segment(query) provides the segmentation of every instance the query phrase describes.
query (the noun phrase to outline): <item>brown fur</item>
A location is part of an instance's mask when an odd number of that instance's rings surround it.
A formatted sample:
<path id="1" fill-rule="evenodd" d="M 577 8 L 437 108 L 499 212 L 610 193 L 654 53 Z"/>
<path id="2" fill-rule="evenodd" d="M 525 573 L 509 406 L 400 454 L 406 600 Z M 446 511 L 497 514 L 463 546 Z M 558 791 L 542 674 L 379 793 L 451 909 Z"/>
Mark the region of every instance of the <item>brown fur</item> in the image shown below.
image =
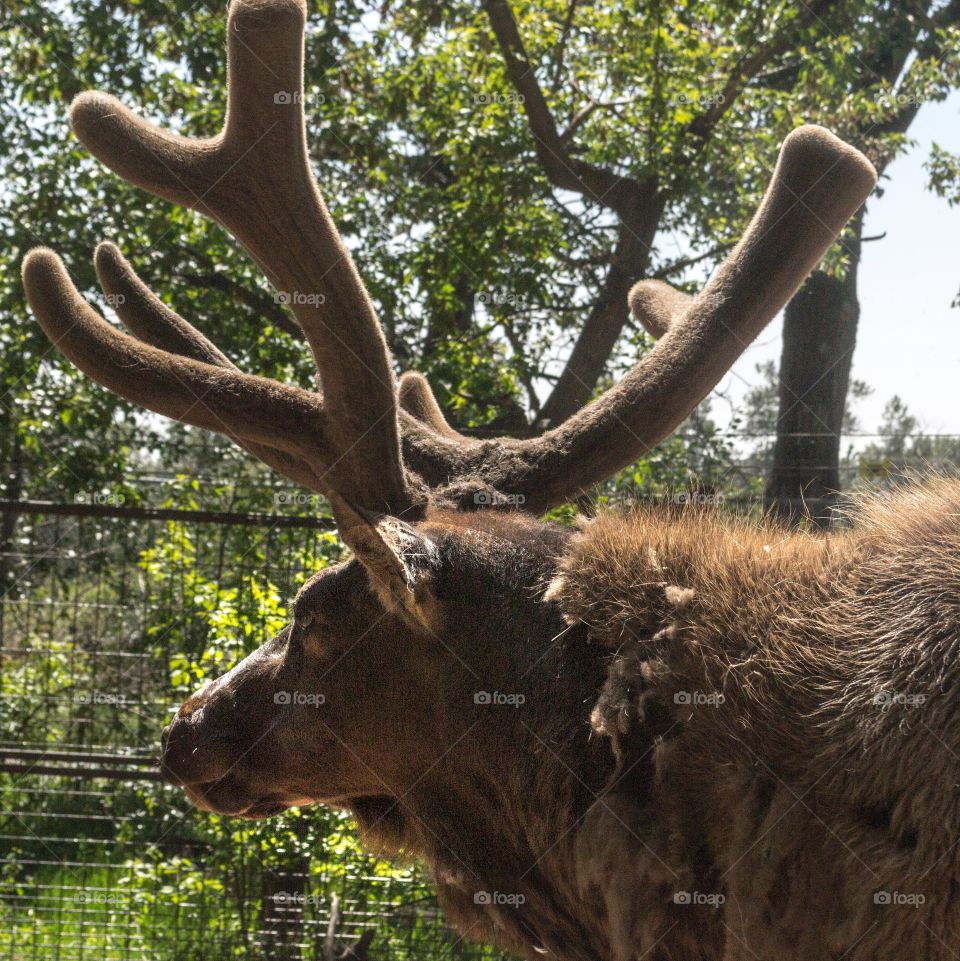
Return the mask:
<path id="1" fill-rule="evenodd" d="M 711 918 L 723 959 L 864 959 L 951 958 L 960 948 L 960 854 L 954 849 L 960 830 L 960 726 L 956 717 L 958 620 L 960 604 L 960 484 L 940 480 L 907 488 L 894 498 L 866 500 L 858 509 L 853 532 L 825 537 L 725 523 L 706 515 L 604 515 L 575 537 L 550 592 L 571 622 L 587 624 L 592 638 L 615 654 L 593 721 L 594 727 L 611 739 L 623 772 L 650 748 L 639 732 L 656 716 L 661 736 L 653 752 L 654 779 L 640 822 L 645 833 L 664 840 L 652 861 L 662 872 L 661 858 L 679 878 L 699 877 L 703 893 L 726 898 Z M 642 932 L 624 939 L 623 958 L 666 925 L 671 909 L 634 897 L 620 926 Z M 631 796 L 630 783 L 612 789 Z M 652 858 L 634 850 L 640 864 Z"/>
<path id="2" fill-rule="evenodd" d="M 205 810 L 261 818 L 294 804 L 320 802 L 352 809 L 369 844 L 429 863 L 448 914 L 469 937 L 493 941 L 533 961 L 545 953 L 561 961 L 776 958 L 939 958 L 958 946 L 953 848 L 957 740 L 951 702 L 956 625 L 957 489 L 945 483 L 906 493 L 891 508 L 867 506 L 862 531 L 829 540 L 722 525 L 706 516 L 600 518 L 577 536 L 514 515 L 477 513 L 486 504 L 520 504 L 532 514 L 562 503 L 641 456 L 682 421 L 795 291 L 872 189 L 877 175 L 865 157 L 820 127 L 804 126 L 788 135 L 764 199 L 743 237 L 696 298 L 642 280 L 631 296 L 638 314 L 661 339 L 612 390 L 539 436 L 476 440 L 450 429 L 424 380 L 408 374 L 400 387 L 371 301 L 314 183 L 306 149 L 302 105 L 304 0 L 232 0 L 228 13 L 228 108 L 222 132 L 201 142 L 167 134 L 104 94 L 82 94 L 70 109 L 74 133 L 106 164 L 132 183 L 215 218 L 240 241 L 290 303 L 316 360 L 324 395 L 246 375 L 143 285 L 114 247 L 100 247 L 96 267 L 131 334 L 120 333 L 84 301 L 53 251 L 36 249 L 23 260 L 24 291 L 49 338 L 78 368 L 128 400 L 184 422 L 226 434 L 286 476 L 326 494 L 354 560 L 313 577 L 299 592 L 288 628 L 186 702 L 163 736 L 162 770 Z M 515 83 L 532 82 L 508 3 L 485 5 Z M 924 697 L 924 711 L 870 710 L 884 684 L 896 695 Z M 881 889 L 928 897 L 923 909 L 873 905 L 869 892 Z M 598 173 L 587 165 L 574 173 L 584 183 Z"/>
<path id="3" fill-rule="evenodd" d="M 960 774 L 960 728 L 954 716 L 955 656 L 960 611 L 960 482 L 936 480 L 862 503 L 850 532 L 816 535 L 726 520 L 695 510 L 603 514 L 575 533 L 514 515 L 437 513 L 407 532 L 431 600 L 419 622 L 383 598 L 357 561 L 319 574 L 300 591 L 289 630 L 183 707 L 164 760 L 203 806 L 254 817 L 294 802 L 318 801 L 350 807 L 368 845 L 390 855 L 423 859 L 432 869 L 447 914 L 465 935 L 534 958 L 678 961 L 947 959 L 960 947 L 957 779 Z M 275 690 L 328 694 L 324 710 L 276 708 Z M 477 705 L 477 690 L 523 694 L 520 707 Z"/>

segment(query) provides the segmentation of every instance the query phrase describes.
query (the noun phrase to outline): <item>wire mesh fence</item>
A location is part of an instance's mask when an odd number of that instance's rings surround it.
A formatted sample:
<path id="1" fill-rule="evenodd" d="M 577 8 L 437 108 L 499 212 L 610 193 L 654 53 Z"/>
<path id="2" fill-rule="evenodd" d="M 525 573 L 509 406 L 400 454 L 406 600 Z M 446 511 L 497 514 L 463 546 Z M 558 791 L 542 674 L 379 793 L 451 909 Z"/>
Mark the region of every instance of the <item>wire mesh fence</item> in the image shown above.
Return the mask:
<path id="1" fill-rule="evenodd" d="M 161 783 L 155 765 L 159 733 L 185 695 L 272 634 L 300 580 L 340 549 L 324 521 L 306 517 L 125 507 L 108 503 L 6 504 L 0 575 L 4 591 L 0 620 L 0 955 L 14 961 L 215 961 L 222 958 L 333 959 L 481 958 L 491 954 L 458 938 L 444 923 L 428 885 L 416 872 L 388 866 L 363 855 L 343 817 L 321 809 L 304 809 L 267 822 L 230 821 L 193 811 L 177 789 Z"/>
<path id="2" fill-rule="evenodd" d="M 161 782 L 156 766 L 159 733 L 186 696 L 274 634 L 286 620 L 287 602 L 307 575 L 339 557 L 340 546 L 314 496 L 293 490 L 240 489 L 244 481 L 194 476 L 171 497 L 180 477 L 156 472 L 119 488 L 136 494 L 94 493 L 62 503 L 0 501 L 0 961 L 214 961 L 231 958 L 303 961 L 493 958 L 491 951 L 465 942 L 445 925 L 429 886 L 417 872 L 386 865 L 362 854 L 344 817 L 319 808 L 290 812 L 266 822 L 238 822 L 194 811 L 179 790 Z M 701 486 L 667 495 L 617 488 L 614 500 L 692 502 L 703 496 L 760 514 L 765 509 L 750 462 L 719 463 Z M 935 459 L 924 450 L 915 463 L 899 457 L 897 471 L 852 462 L 844 467 L 851 486 L 893 483 L 902 466 L 928 470 Z M 795 504 L 809 516 L 834 520 L 838 498 Z"/>

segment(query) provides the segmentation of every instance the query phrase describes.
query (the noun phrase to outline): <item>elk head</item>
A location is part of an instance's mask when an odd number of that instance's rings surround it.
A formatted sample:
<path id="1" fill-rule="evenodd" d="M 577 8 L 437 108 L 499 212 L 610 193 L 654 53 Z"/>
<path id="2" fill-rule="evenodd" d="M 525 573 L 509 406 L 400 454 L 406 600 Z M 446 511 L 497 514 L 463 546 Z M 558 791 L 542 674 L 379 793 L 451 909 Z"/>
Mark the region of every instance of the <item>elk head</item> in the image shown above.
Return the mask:
<path id="1" fill-rule="evenodd" d="M 616 386 L 565 422 L 537 437 L 480 441 L 460 435 L 446 423 L 423 377 L 407 373 L 398 384 L 374 307 L 319 194 L 308 164 L 302 103 L 304 0 L 233 0 L 229 12 L 229 100 L 223 132 L 198 142 L 155 128 L 106 94 L 84 93 L 71 106 L 73 129 L 86 146 L 114 172 L 150 192 L 207 214 L 233 234 L 279 291 L 286 291 L 316 362 L 322 394 L 240 372 L 206 337 L 147 290 L 115 247 L 103 243 L 96 252 L 96 271 L 129 334 L 114 328 L 83 300 L 54 252 L 34 249 L 22 265 L 26 292 L 36 317 L 54 345 L 85 373 L 127 400 L 185 423 L 225 434 L 278 472 L 327 496 L 353 560 L 316 575 L 299 590 L 290 626 L 230 671 L 189 698 L 163 736 L 162 771 L 204 809 L 248 817 L 269 815 L 291 805 L 319 802 L 348 806 L 373 840 L 427 857 L 449 901 L 469 915 L 471 887 L 514 892 L 521 883 L 532 899 L 564 901 L 545 877 L 564 847 L 557 843 L 599 792 L 612 767 L 606 749 L 589 739 L 588 716 L 604 678 L 601 658 L 543 596 L 567 534 L 531 518 L 579 494 L 654 447 L 703 399 L 819 260 L 874 185 L 875 172 L 861 155 L 821 128 L 802 127 L 787 137 L 765 198 L 744 236 L 700 294 L 690 298 L 659 282 L 641 282 L 633 289 L 630 306 L 660 341 Z M 550 926 L 520 929 L 505 907 L 481 901 L 500 940 L 522 953 L 574 939 L 572 911 L 556 909 Z M 522 504 L 525 513 L 479 509 L 502 500 Z"/>

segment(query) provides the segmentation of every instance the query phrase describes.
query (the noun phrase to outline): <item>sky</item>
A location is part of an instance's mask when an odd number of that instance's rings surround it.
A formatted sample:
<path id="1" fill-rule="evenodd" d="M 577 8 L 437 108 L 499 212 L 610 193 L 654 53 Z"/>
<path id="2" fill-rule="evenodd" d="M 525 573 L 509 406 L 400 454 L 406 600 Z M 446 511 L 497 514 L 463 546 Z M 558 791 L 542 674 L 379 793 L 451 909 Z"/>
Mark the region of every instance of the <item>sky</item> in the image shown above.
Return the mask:
<path id="1" fill-rule="evenodd" d="M 926 433 L 960 433 L 960 309 L 950 307 L 960 288 L 960 206 L 953 208 L 926 189 L 927 177 L 923 167 L 933 141 L 950 151 L 960 151 L 960 95 L 959 91 L 943 102 L 924 105 L 909 131 L 916 145 L 890 165 L 883 181 L 884 195 L 869 200 L 863 236 L 887 235 L 881 240 L 865 244 L 859 279 L 861 311 L 852 375 L 874 387 L 874 393 L 854 406 L 864 432 L 876 432 L 885 405 L 894 394 L 902 397 Z M 778 317 L 748 349 L 718 390 L 736 403 L 757 379 L 755 364 L 771 359 L 780 362 L 782 318 Z M 729 404 L 718 399 L 713 408 L 717 421 L 723 424 Z"/>

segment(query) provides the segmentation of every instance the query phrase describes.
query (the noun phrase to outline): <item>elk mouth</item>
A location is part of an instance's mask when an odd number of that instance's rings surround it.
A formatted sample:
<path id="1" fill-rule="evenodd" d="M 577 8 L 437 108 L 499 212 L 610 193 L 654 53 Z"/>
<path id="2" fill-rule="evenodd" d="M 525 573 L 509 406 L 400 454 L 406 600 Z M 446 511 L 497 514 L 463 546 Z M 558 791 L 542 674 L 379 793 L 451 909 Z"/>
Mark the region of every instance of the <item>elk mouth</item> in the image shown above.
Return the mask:
<path id="1" fill-rule="evenodd" d="M 349 811 L 361 827 L 395 829 L 397 820 L 401 817 L 397 799 L 386 795 L 338 795 L 320 798 L 312 798 L 275 793 L 252 798 L 241 782 L 229 776 L 190 783 L 168 779 L 182 789 L 195 807 L 207 813 L 252 820 L 272 817 L 291 807 L 317 803 Z"/>
<path id="2" fill-rule="evenodd" d="M 274 800 L 268 797 L 257 802 L 251 805 L 236 816 L 246 819 L 252 819 L 252 820 L 269 818 L 278 814 L 294 805 L 278 799 Z"/>
<path id="3" fill-rule="evenodd" d="M 216 778 L 186 781 L 167 768 L 161 760 L 161 772 L 167 781 L 181 788 L 195 807 L 207 813 L 252 820 L 272 817 L 291 807 L 317 803 L 351 812 L 363 833 L 392 836 L 404 833 L 404 817 L 397 798 L 387 795 L 366 795 L 340 794 L 321 797 L 309 797 L 273 792 L 255 797 L 241 779 L 229 773 Z"/>
<path id="4" fill-rule="evenodd" d="M 276 815 L 293 806 L 305 803 L 304 798 L 292 798 L 277 794 L 270 794 L 252 799 L 242 786 L 228 779 L 223 779 L 184 785 L 183 789 L 194 806 L 203 811 L 224 816 L 248 819 L 263 819 Z"/>

